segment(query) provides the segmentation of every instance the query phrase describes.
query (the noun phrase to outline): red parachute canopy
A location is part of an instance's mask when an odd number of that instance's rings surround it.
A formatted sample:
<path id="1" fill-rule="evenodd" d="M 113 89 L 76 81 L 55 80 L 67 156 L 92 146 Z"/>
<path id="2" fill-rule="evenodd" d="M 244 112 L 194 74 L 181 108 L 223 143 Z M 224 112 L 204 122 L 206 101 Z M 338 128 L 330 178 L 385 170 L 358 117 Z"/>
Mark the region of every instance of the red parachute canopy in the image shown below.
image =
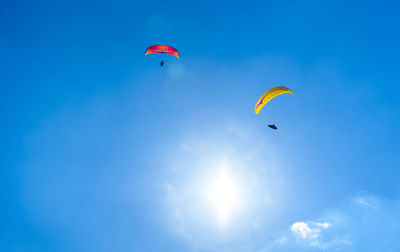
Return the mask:
<path id="1" fill-rule="evenodd" d="M 178 51 L 174 48 L 170 46 L 166 45 L 154 45 L 149 47 L 148 47 L 145 52 L 145 55 L 153 53 L 163 53 L 172 55 L 177 57 L 178 59 L 180 56 L 180 55 Z"/>

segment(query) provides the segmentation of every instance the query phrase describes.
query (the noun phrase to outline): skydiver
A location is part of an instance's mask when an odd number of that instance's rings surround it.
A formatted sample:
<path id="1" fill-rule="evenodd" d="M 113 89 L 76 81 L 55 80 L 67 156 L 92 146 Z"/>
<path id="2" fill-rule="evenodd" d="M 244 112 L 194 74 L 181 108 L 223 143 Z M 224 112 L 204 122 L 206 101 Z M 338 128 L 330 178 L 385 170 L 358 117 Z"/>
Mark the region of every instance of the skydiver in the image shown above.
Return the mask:
<path id="1" fill-rule="evenodd" d="M 161 68 L 162 67 L 164 63 L 163 60 L 162 60 L 160 64 Z"/>
<path id="2" fill-rule="evenodd" d="M 272 125 L 268 125 L 268 127 L 270 127 L 272 129 L 277 130 L 277 128 L 273 123 Z"/>

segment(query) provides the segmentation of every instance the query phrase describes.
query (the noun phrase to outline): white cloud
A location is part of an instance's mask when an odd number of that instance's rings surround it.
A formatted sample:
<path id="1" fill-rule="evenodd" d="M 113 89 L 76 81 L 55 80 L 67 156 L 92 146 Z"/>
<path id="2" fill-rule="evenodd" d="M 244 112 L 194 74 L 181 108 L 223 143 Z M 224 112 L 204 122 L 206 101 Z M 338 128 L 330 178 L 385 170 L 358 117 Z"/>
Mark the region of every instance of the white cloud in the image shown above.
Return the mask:
<path id="1" fill-rule="evenodd" d="M 307 223 L 303 222 L 296 222 L 291 226 L 291 230 L 296 236 L 297 237 L 304 239 L 309 239 L 313 240 L 318 238 L 320 234 L 323 229 L 327 229 L 330 225 L 329 223 L 325 222 L 324 223 L 312 222 Z"/>
<path id="2" fill-rule="evenodd" d="M 296 222 L 292 224 L 290 229 L 293 235 L 296 237 L 297 241 L 301 241 L 306 243 L 311 247 L 317 248 L 325 250 L 331 247 L 335 246 L 339 247 L 345 245 L 349 245 L 352 243 L 345 239 L 336 239 L 330 240 L 325 238 L 326 233 L 327 229 L 331 227 L 331 223 L 327 222 Z"/>
<path id="3" fill-rule="evenodd" d="M 263 251 L 308 251 L 312 250 L 331 251 L 400 251 L 400 245 L 397 238 L 400 237 L 400 200 L 390 200 L 369 195 L 353 197 L 344 201 L 341 205 L 336 208 L 327 210 L 324 214 L 316 217 L 309 221 L 299 221 L 292 224 L 287 232 L 282 234 L 280 238 L 265 246 Z"/>

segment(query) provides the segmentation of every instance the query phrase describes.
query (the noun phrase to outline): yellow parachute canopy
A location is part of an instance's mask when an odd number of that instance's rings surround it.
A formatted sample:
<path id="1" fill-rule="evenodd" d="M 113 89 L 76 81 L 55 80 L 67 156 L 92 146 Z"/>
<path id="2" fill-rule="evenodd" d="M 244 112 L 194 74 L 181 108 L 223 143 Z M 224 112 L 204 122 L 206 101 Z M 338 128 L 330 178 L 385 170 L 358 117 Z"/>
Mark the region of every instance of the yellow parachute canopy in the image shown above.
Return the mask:
<path id="1" fill-rule="evenodd" d="M 275 97 L 285 93 L 289 93 L 293 95 L 295 94 L 288 88 L 283 86 L 279 86 L 271 89 L 264 93 L 258 100 L 255 106 L 254 112 L 257 114 L 259 113 L 262 108 L 266 104 Z"/>

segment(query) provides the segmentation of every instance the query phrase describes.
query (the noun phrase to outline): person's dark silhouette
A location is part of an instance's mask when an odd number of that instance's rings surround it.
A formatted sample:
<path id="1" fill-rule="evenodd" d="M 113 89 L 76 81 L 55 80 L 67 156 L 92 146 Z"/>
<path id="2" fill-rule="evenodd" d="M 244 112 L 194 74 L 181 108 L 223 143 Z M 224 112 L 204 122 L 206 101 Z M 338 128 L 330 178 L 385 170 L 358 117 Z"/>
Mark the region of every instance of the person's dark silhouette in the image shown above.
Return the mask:
<path id="1" fill-rule="evenodd" d="M 268 125 L 268 127 L 270 127 L 272 129 L 277 130 L 277 128 L 273 123 L 272 125 Z"/>

